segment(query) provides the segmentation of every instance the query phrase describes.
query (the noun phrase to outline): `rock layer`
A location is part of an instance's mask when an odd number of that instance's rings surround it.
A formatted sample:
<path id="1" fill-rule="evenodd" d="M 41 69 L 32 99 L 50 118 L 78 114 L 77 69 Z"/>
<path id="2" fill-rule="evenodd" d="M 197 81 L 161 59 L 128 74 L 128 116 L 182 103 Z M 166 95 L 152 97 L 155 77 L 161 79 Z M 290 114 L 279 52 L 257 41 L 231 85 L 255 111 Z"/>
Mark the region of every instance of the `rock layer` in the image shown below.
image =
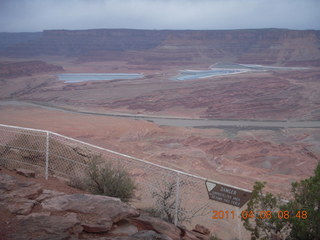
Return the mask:
<path id="1" fill-rule="evenodd" d="M 305 65 L 320 65 L 320 32 L 311 30 L 262 29 L 242 30 L 208 30 L 204 31 L 198 30 L 140 30 L 118 29 L 97 29 L 95 30 L 50 30 L 30 36 L 30 34 L 25 34 L 25 40 L 15 41 L 18 34 L 0 33 L 0 37 L 14 40 L 12 44 L 7 41 L 0 42 L 0 49 L 2 49 L 2 55 L 14 57 L 48 55 L 73 56 L 81 57 L 82 61 L 93 60 L 119 60 L 132 61 L 136 64 L 143 63 L 164 64 L 164 65 L 193 63 L 201 61 L 211 61 L 225 59 L 234 59 L 242 63 L 270 64 Z"/>
<path id="2" fill-rule="evenodd" d="M 193 240 L 197 239 L 194 234 L 181 229 L 171 224 L 159 219 L 147 216 L 140 216 L 140 212 L 136 209 L 120 201 L 119 199 L 110 197 L 86 194 L 65 194 L 61 192 L 43 189 L 41 185 L 37 183 L 19 180 L 15 177 L 0 172 L 0 233 L 2 238 L 8 240 L 33 239 L 37 240 L 54 239 L 60 240 L 65 239 L 95 239 L 106 240 L 110 239 L 127 240 L 145 240 L 149 239 L 170 240 L 177 240 L 182 239 L 189 240 Z"/>

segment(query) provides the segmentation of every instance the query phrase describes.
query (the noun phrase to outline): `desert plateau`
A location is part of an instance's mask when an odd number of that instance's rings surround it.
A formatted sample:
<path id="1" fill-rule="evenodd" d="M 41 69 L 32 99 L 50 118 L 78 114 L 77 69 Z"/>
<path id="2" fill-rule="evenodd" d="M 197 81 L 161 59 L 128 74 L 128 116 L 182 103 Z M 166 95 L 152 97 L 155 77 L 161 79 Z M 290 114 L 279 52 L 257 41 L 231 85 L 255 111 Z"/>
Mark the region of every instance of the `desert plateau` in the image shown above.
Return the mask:
<path id="1" fill-rule="evenodd" d="M 161 165 L 245 189 L 251 189 L 255 181 L 266 181 L 266 191 L 282 195 L 283 199 L 291 197 L 291 183 L 311 176 L 320 159 L 320 30 L 293 30 L 269 28 L 271 29 L 225 30 L 148 30 L 114 29 L 70 30 L 46 30 L 42 32 L 16 33 L 0 33 L 0 124 L 48 130 Z M 60 79 L 69 75 L 73 79 L 82 78 L 78 81 Z"/>

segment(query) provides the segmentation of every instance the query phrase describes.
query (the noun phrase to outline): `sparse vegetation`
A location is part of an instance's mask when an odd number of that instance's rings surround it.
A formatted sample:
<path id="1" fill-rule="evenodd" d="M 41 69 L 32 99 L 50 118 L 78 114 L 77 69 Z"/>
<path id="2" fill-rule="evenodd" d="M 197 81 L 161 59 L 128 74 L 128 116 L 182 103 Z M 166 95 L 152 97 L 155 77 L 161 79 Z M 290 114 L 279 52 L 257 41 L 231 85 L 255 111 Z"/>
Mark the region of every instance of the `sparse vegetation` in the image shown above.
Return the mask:
<path id="1" fill-rule="evenodd" d="M 104 195 L 114 197 L 120 198 L 124 202 L 129 202 L 134 196 L 136 185 L 133 179 L 130 175 L 124 168 L 121 164 L 117 164 L 117 165 L 107 161 L 105 161 L 99 156 L 95 156 L 89 165 L 84 179 L 78 178 L 73 178 L 69 184 L 73 186 L 81 189 L 86 190 L 94 194 Z"/>
<path id="2" fill-rule="evenodd" d="M 152 214 L 170 223 L 174 223 L 175 217 L 175 213 L 176 195 L 177 185 L 176 181 L 165 181 L 161 184 L 158 184 L 158 186 L 157 190 L 152 191 L 151 195 L 155 202 L 155 206 L 154 206 Z M 178 220 L 179 222 L 185 219 L 183 208 L 182 210 L 181 206 L 181 198 L 178 203 Z M 180 182 L 180 186 L 184 184 L 183 182 Z"/>
<path id="3" fill-rule="evenodd" d="M 175 219 L 176 210 L 177 208 L 177 220 L 179 223 L 186 222 L 190 222 L 192 218 L 205 215 L 206 206 L 201 206 L 188 210 L 182 207 L 182 201 L 181 194 L 179 200 L 176 199 L 176 194 L 178 182 L 173 180 L 167 180 L 163 179 L 163 181 L 157 184 L 157 188 L 150 193 L 155 203 L 153 208 L 145 209 L 149 214 L 153 216 L 158 217 L 170 223 L 174 223 Z M 180 180 L 179 186 L 181 190 L 186 184 L 186 182 Z"/>

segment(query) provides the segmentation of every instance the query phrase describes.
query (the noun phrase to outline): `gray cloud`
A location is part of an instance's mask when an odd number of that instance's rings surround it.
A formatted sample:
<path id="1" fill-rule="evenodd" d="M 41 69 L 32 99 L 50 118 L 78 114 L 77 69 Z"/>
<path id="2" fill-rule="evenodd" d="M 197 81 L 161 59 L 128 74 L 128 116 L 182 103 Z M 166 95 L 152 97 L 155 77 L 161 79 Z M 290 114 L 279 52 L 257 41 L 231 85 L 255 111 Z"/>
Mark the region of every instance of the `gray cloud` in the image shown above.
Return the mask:
<path id="1" fill-rule="evenodd" d="M 302 29 L 320 29 L 320 0 L 315 0 L 0 0 L 0 32 L 7 31 L 41 31 L 45 29 L 79 29 L 102 28 L 124 28 L 147 29 L 232 29 L 255 28 L 279 28 Z"/>

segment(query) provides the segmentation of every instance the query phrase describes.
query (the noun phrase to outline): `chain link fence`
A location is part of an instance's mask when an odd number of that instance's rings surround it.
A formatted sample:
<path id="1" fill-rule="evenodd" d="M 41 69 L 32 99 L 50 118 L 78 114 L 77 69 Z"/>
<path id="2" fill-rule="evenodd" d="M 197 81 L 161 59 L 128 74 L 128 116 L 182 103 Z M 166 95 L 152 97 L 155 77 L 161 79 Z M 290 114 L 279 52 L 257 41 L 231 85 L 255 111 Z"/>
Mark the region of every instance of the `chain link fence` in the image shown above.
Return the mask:
<path id="1" fill-rule="evenodd" d="M 88 164 L 97 156 L 104 160 L 115 164 L 119 164 L 128 171 L 134 179 L 138 186 L 136 193 L 136 198 L 132 205 L 138 208 L 150 211 L 157 209 L 161 209 L 160 216 L 178 225 L 183 225 L 189 228 L 193 227 L 197 224 L 201 224 L 209 228 L 211 232 L 223 239 L 247 239 L 248 236 L 243 227 L 239 217 L 242 209 L 211 200 L 209 199 L 205 183 L 208 179 L 166 167 L 100 147 L 48 131 L 4 125 L 0 124 L 0 164 L 8 169 L 23 168 L 34 170 L 48 180 L 48 176 L 61 177 L 65 179 L 78 178 L 84 178 L 87 170 Z M 235 212 L 234 216 L 231 214 L 220 219 L 212 219 L 213 211 Z M 165 208 L 160 200 L 164 195 L 166 199 Z"/>

